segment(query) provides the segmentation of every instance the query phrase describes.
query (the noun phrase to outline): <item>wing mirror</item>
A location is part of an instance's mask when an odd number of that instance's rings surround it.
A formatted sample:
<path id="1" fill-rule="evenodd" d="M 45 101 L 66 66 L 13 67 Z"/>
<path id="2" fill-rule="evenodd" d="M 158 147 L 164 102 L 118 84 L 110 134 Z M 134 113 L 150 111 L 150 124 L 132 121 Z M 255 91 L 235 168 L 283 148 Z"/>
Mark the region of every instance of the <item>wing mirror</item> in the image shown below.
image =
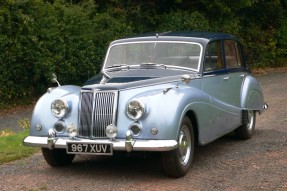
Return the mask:
<path id="1" fill-rule="evenodd" d="M 181 76 L 181 81 L 187 84 L 192 80 L 190 79 L 192 79 L 190 75 L 186 74 L 185 74 Z"/>
<path id="2" fill-rule="evenodd" d="M 61 86 L 57 79 L 57 77 L 55 73 L 52 73 L 52 77 L 51 80 L 53 83 L 57 83 L 58 87 Z"/>
<path id="3" fill-rule="evenodd" d="M 190 75 L 186 74 L 185 74 L 181 76 L 181 81 L 184 83 L 188 84 L 192 79 Z M 163 90 L 163 94 L 165 94 L 170 90 L 174 88 L 171 87 L 169 88 L 167 88 Z M 178 82 L 175 88 L 178 88 L 180 82 Z"/>

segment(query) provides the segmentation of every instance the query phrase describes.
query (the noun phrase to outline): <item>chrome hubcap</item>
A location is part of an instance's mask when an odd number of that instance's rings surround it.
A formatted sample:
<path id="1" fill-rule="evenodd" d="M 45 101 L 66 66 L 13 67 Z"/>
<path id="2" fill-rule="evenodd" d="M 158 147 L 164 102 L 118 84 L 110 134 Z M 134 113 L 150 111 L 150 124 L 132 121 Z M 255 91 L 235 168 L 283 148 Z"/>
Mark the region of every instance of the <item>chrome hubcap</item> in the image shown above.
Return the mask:
<path id="1" fill-rule="evenodd" d="M 181 164 L 184 166 L 187 164 L 190 158 L 191 146 L 191 141 L 190 134 L 189 130 L 187 126 L 183 126 L 180 132 L 179 137 L 179 155 Z"/>
<path id="2" fill-rule="evenodd" d="M 252 111 L 248 111 L 248 118 L 249 124 L 248 122 L 247 127 L 248 131 L 252 131 L 254 123 L 254 112 Z"/>

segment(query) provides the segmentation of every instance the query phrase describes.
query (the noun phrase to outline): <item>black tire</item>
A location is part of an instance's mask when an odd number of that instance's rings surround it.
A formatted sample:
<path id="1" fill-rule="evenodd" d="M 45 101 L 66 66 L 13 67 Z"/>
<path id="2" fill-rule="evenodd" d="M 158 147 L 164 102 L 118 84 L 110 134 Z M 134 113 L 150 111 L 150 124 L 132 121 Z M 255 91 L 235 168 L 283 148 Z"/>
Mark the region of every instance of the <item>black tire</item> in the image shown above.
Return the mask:
<path id="1" fill-rule="evenodd" d="M 65 149 L 57 149 L 51 150 L 47 148 L 41 148 L 42 152 L 43 155 L 46 161 L 50 166 L 55 167 L 64 166 L 72 163 L 73 160 L 75 156 L 74 154 L 67 154 Z"/>
<path id="2" fill-rule="evenodd" d="M 179 147 L 176 149 L 171 151 L 163 152 L 162 155 L 163 166 L 166 174 L 169 176 L 177 178 L 184 177 L 182 176 L 186 175 L 190 168 L 193 159 L 194 151 L 194 133 L 193 129 L 192 124 L 189 118 L 187 116 L 183 118 L 183 119 L 180 130 L 178 139 Z"/>
<path id="3" fill-rule="evenodd" d="M 244 111 L 242 115 L 243 115 L 243 121 L 245 121 L 244 124 L 239 127 L 235 130 L 235 134 L 238 139 L 245 140 L 250 139 L 254 133 L 255 129 L 256 117 L 256 112 L 251 110 L 249 111 Z"/>

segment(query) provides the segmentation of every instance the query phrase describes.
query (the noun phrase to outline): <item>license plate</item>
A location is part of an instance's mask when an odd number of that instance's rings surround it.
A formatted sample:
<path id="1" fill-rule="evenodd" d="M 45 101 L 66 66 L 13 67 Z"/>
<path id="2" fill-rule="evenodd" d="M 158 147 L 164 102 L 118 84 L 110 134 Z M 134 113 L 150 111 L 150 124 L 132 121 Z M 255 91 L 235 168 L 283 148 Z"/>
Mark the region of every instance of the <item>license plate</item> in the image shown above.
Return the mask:
<path id="1" fill-rule="evenodd" d="M 76 143 L 68 142 L 67 145 L 67 153 L 74 154 L 84 154 L 101 155 L 113 155 L 112 144 L 108 144 L 102 143 L 104 144 L 94 143 Z"/>

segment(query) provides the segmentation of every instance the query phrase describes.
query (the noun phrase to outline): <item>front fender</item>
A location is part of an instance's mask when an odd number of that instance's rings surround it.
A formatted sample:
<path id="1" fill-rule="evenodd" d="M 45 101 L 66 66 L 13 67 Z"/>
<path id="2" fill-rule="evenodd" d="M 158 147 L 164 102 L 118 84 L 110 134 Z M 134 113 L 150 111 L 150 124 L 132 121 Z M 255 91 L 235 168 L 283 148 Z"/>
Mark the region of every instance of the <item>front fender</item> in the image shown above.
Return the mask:
<path id="1" fill-rule="evenodd" d="M 164 93 L 163 90 L 167 87 L 154 89 L 141 94 L 138 94 L 130 99 L 124 100 L 120 98 L 120 102 L 125 103 L 129 100 L 134 99 L 140 100 L 146 107 L 146 112 L 143 118 L 137 121 L 142 127 L 142 133 L 136 138 L 141 139 L 150 139 L 173 140 L 177 140 L 177 138 L 182 118 L 190 110 L 197 109 L 204 105 L 203 103 L 210 103 L 210 98 L 205 94 L 198 88 L 193 83 L 192 87 L 185 85 L 180 85 L 177 89 L 176 85 L 169 87 L 173 87 L 168 92 Z M 119 107 L 118 127 L 121 129 L 125 127 L 123 126 L 129 127 L 134 121 L 128 118 L 126 114 L 122 112 L 124 108 Z M 155 135 L 151 133 L 152 128 L 158 128 L 158 133 Z M 128 92 L 121 92 L 121 98 L 127 97 Z M 208 104 L 205 105 L 209 106 Z"/>
<path id="2" fill-rule="evenodd" d="M 156 127 L 158 130 L 157 138 L 162 139 L 178 140 L 179 131 L 182 120 L 188 111 L 193 111 L 195 114 L 202 113 L 203 110 L 207 111 L 205 107 L 210 107 L 210 100 L 209 96 L 198 89 L 193 87 L 187 87 L 170 90 L 167 94 L 162 94 L 158 95 L 156 99 L 152 99 L 148 100 L 149 105 L 149 110 L 148 117 L 143 122 L 143 126 L 150 127 Z M 206 120 L 197 120 L 199 123 L 204 121 L 208 122 L 207 118 Z M 200 118 L 203 119 L 204 115 Z M 205 115 L 207 117 L 209 115 Z"/>
<path id="3" fill-rule="evenodd" d="M 264 110 L 264 106 L 265 102 L 264 103 L 264 98 L 261 85 L 257 79 L 251 76 L 247 76 L 244 81 L 242 88 L 241 101 L 241 108 L 245 110 L 256 110 L 261 112 Z"/>
<path id="4" fill-rule="evenodd" d="M 64 99 L 68 102 L 70 109 L 69 113 L 61 120 L 67 125 L 72 123 L 77 125 L 78 115 L 78 108 L 80 92 L 80 87 L 69 85 L 61 86 L 50 90 L 41 97 L 36 104 L 33 111 L 31 120 L 30 135 L 33 136 L 48 136 L 48 130 L 54 126 L 54 125 L 59 119 L 54 116 L 51 112 L 51 103 L 56 99 L 60 98 Z M 61 135 L 66 137 L 66 133 L 64 130 Z M 39 130 L 39 124 L 42 127 Z"/>

